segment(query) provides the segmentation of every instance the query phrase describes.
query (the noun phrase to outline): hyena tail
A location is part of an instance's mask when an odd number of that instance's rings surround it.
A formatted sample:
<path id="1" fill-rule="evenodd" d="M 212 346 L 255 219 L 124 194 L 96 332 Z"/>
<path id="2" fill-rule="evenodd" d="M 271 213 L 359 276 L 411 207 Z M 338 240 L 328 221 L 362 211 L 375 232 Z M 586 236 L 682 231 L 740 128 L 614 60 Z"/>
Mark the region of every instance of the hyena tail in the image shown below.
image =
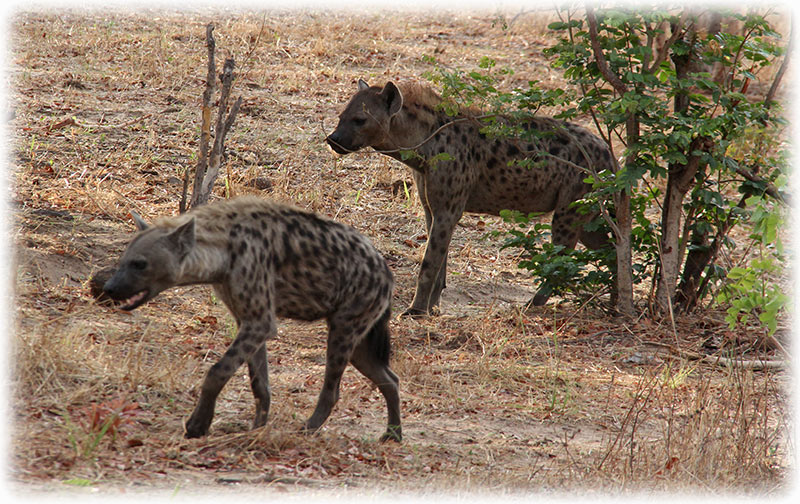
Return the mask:
<path id="1" fill-rule="evenodd" d="M 370 353 L 381 363 L 388 366 L 391 353 L 391 347 L 389 326 L 389 322 L 391 315 L 391 307 L 387 307 L 385 311 L 368 332 L 366 338 L 368 342 Z"/>

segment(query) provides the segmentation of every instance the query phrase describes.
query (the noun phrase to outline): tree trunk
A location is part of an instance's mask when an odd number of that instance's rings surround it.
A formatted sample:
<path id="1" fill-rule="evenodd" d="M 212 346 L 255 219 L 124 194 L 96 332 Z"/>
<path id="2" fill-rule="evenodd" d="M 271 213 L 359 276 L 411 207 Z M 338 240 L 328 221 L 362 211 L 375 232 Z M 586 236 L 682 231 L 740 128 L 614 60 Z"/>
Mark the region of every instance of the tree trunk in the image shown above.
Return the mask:
<path id="1" fill-rule="evenodd" d="M 658 307 L 663 313 L 667 313 L 673 307 L 673 297 L 675 292 L 682 260 L 680 244 L 681 230 L 681 216 L 684 198 L 702 164 L 701 156 L 693 153 L 709 149 L 708 140 L 704 137 L 696 137 L 690 144 L 687 150 L 687 161 L 686 165 L 670 164 L 662 213 L 661 230 L 660 272 L 656 294 L 656 300 Z"/>
<path id="2" fill-rule="evenodd" d="M 614 226 L 615 244 L 617 260 L 617 271 L 616 275 L 617 287 L 617 310 L 621 315 L 632 316 L 634 312 L 632 277 L 632 262 L 631 237 L 632 219 L 630 207 L 630 196 L 632 189 L 623 188 L 615 194 L 616 222 Z M 627 92 L 627 88 L 620 78 L 609 69 L 599 41 L 597 20 L 592 5 L 586 5 L 586 13 L 588 26 L 594 56 L 599 70 L 603 76 L 621 96 Z M 638 143 L 640 130 L 639 119 L 632 113 L 626 121 L 626 136 L 629 149 Z M 636 161 L 637 154 L 631 151 L 628 155 L 626 161 L 626 166 L 632 166 Z"/>
<path id="3" fill-rule="evenodd" d="M 616 226 L 617 286 L 617 310 L 620 314 L 630 316 L 634 314 L 632 262 L 632 245 L 631 240 L 632 218 L 630 206 L 630 195 L 633 190 L 625 188 L 615 194 Z M 640 133 L 640 124 L 637 116 L 631 113 L 626 122 L 626 139 L 628 147 L 638 144 Z M 631 150 L 626 159 L 626 166 L 632 166 L 636 161 L 637 154 Z"/>
<path id="4" fill-rule="evenodd" d="M 668 313 L 672 308 L 672 298 L 677 281 L 680 264 L 680 250 L 679 245 L 682 204 L 686 190 L 680 190 L 677 186 L 682 175 L 674 175 L 672 168 L 668 177 L 665 199 L 663 206 L 661 224 L 660 265 L 656 296 L 657 308 L 663 313 Z"/>
<path id="5" fill-rule="evenodd" d="M 662 210 L 661 231 L 660 269 L 656 293 L 656 306 L 663 314 L 672 310 L 675 291 L 682 259 L 680 243 L 681 233 L 681 217 L 683 200 L 700 166 L 700 157 L 694 154 L 706 141 L 701 138 L 693 138 L 685 154 L 687 160 L 686 164 L 670 163 L 668 167 L 668 178 Z M 685 54 L 672 56 L 677 79 L 684 79 L 688 74 L 693 59 L 691 51 Z M 689 109 L 689 96 L 685 93 L 677 93 L 674 99 L 674 114 L 685 114 Z M 688 37 L 694 37 L 691 32 Z"/>
<path id="6" fill-rule="evenodd" d="M 676 308 L 681 311 L 688 312 L 692 310 L 696 304 L 699 298 L 702 273 L 717 254 L 719 241 L 715 240 L 713 244 L 718 245 L 714 247 L 709 243 L 707 234 L 693 231 L 690 239 L 691 247 L 687 255 L 680 281 L 674 298 Z"/>
<path id="7" fill-rule="evenodd" d="M 683 273 L 675 295 L 676 306 L 683 311 L 688 312 L 694 309 L 708 281 L 708 273 L 703 279 L 701 276 L 708 266 L 713 263 L 716 259 L 725 237 L 733 226 L 736 221 L 731 213 L 724 222 L 720 223 L 713 241 L 709 243 L 708 236 L 704 233 L 692 232 L 691 242 L 694 246 L 687 255 Z M 744 208 L 746 200 L 751 194 L 746 194 L 741 197 L 737 207 Z"/>
<path id="8" fill-rule="evenodd" d="M 235 78 L 233 72 L 235 63 L 233 58 L 228 58 L 224 63 L 222 72 L 219 77 L 221 82 L 221 92 L 219 100 L 213 145 L 211 145 L 211 132 L 212 100 L 215 87 L 215 41 L 213 35 L 214 25 L 210 22 L 206 28 L 206 42 L 208 50 L 207 78 L 202 100 L 202 117 L 199 154 L 195 169 L 191 201 L 187 205 L 187 194 L 189 182 L 189 169 L 184 176 L 182 195 L 179 205 L 179 210 L 182 214 L 190 207 L 194 208 L 207 202 L 211 194 L 218 175 L 225 149 L 224 144 L 226 136 L 232 126 L 242 102 L 241 96 L 233 103 L 227 116 L 225 115 L 228 105 L 232 85 Z"/>
<path id="9" fill-rule="evenodd" d="M 615 194 L 615 202 L 618 232 L 615 243 L 617 267 L 616 277 L 617 285 L 617 310 L 620 314 L 628 316 L 634 315 L 633 289 L 632 260 L 631 227 L 630 195 L 624 190 Z"/>
<path id="10" fill-rule="evenodd" d="M 696 245 L 688 252 L 681 280 L 675 295 L 676 305 L 682 310 L 687 312 L 694 309 L 710 278 L 708 274 L 701 278 L 702 274 L 716 259 L 725 237 L 735 223 L 734 216 L 730 215 L 725 221 L 720 223 L 714 238 L 709 244 L 708 236 L 693 231 L 691 242 Z M 764 107 L 770 107 L 777 92 L 790 60 L 790 56 L 794 45 L 794 23 L 792 23 L 789 39 L 782 63 L 764 100 Z M 765 193 L 784 205 L 792 206 L 786 194 L 780 192 L 770 183 L 758 176 L 759 166 L 754 166 L 749 169 L 742 167 L 737 168 L 736 172 L 751 181 L 766 184 Z M 737 205 L 738 209 L 746 206 L 746 199 L 752 194 L 748 191 L 742 195 Z"/>
<path id="11" fill-rule="evenodd" d="M 214 92 L 216 67 L 215 58 L 215 40 L 213 36 L 214 25 L 210 22 L 206 27 L 207 63 L 207 72 L 206 83 L 202 98 L 202 106 L 200 144 L 198 158 L 195 168 L 191 202 L 187 206 L 186 202 L 187 196 L 186 192 L 188 179 L 184 180 L 184 191 L 180 205 L 181 213 L 198 204 L 197 199 L 201 193 L 203 181 L 208 168 L 208 152 L 211 135 L 211 100 Z M 190 174 L 187 169 L 186 177 Z"/>

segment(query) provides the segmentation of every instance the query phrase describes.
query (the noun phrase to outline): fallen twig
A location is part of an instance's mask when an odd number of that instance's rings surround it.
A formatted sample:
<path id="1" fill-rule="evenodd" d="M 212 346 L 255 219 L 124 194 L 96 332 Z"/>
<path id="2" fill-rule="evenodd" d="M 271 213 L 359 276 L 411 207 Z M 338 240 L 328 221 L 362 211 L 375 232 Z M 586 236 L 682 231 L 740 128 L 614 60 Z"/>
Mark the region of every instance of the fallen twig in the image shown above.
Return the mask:
<path id="1" fill-rule="evenodd" d="M 99 129 L 104 130 L 119 129 L 127 127 L 137 123 L 152 116 L 152 113 L 147 113 L 119 124 L 103 124 L 97 123 L 91 124 L 79 122 L 75 117 L 69 117 L 43 128 L 47 132 L 58 130 L 71 126 L 73 126 L 85 129 Z"/>
<path id="2" fill-rule="evenodd" d="M 672 345 L 653 341 L 643 341 L 644 344 L 664 348 L 674 354 L 689 360 L 700 360 L 707 363 L 716 365 L 741 367 L 747 369 L 759 370 L 766 369 L 782 369 L 789 365 L 789 361 L 781 360 L 747 359 L 729 358 L 717 355 L 705 355 L 695 352 L 679 349 Z"/>

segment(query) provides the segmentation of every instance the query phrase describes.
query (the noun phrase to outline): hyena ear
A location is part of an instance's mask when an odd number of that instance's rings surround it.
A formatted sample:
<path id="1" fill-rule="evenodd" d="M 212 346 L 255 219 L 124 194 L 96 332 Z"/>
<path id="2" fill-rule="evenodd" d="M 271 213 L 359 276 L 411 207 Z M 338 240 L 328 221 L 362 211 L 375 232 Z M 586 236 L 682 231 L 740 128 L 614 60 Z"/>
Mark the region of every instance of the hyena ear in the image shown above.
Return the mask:
<path id="1" fill-rule="evenodd" d="M 174 249 L 180 258 L 182 259 L 195 247 L 195 220 L 193 217 L 191 220 L 172 231 L 167 237 L 170 242 L 174 247 Z"/>
<path id="2" fill-rule="evenodd" d="M 133 218 L 136 226 L 141 232 L 149 227 L 147 223 L 141 218 L 138 213 L 132 210 L 128 211 Z"/>
<path id="3" fill-rule="evenodd" d="M 399 112 L 403 105 L 403 97 L 398 87 L 393 82 L 387 82 L 382 91 L 381 90 L 381 95 L 384 99 L 387 105 L 389 115 L 392 116 Z"/>
<path id="4" fill-rule="evenodd" d="M 366 89 L 369 89 L 370 86 L 369 85 L 366 81 L 360 78 L 358 80 L 358 91 L 362 91 Z"/>

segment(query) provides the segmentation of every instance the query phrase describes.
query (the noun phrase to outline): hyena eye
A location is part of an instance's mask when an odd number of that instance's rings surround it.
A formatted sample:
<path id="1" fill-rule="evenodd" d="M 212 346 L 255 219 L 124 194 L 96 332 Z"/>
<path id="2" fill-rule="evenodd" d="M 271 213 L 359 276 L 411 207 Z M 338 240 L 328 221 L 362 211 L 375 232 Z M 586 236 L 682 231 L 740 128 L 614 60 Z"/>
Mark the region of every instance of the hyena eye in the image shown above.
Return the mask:
<path id="1" fill-rule="evenodd" d="M 147 261 L 143 260 L 134 260 L 130 262 L 130 266 L 134 269 L 137 270 L 141 270 L 139 271 L 146 269 L 147 265 Z"/>
<path id="2" fill-rule="evenodd" d="M 354 125 L 358 127 L 362 126 L 366 123 L 366 119 L 364 118 L 354 118 L 353 121 Z"/>

